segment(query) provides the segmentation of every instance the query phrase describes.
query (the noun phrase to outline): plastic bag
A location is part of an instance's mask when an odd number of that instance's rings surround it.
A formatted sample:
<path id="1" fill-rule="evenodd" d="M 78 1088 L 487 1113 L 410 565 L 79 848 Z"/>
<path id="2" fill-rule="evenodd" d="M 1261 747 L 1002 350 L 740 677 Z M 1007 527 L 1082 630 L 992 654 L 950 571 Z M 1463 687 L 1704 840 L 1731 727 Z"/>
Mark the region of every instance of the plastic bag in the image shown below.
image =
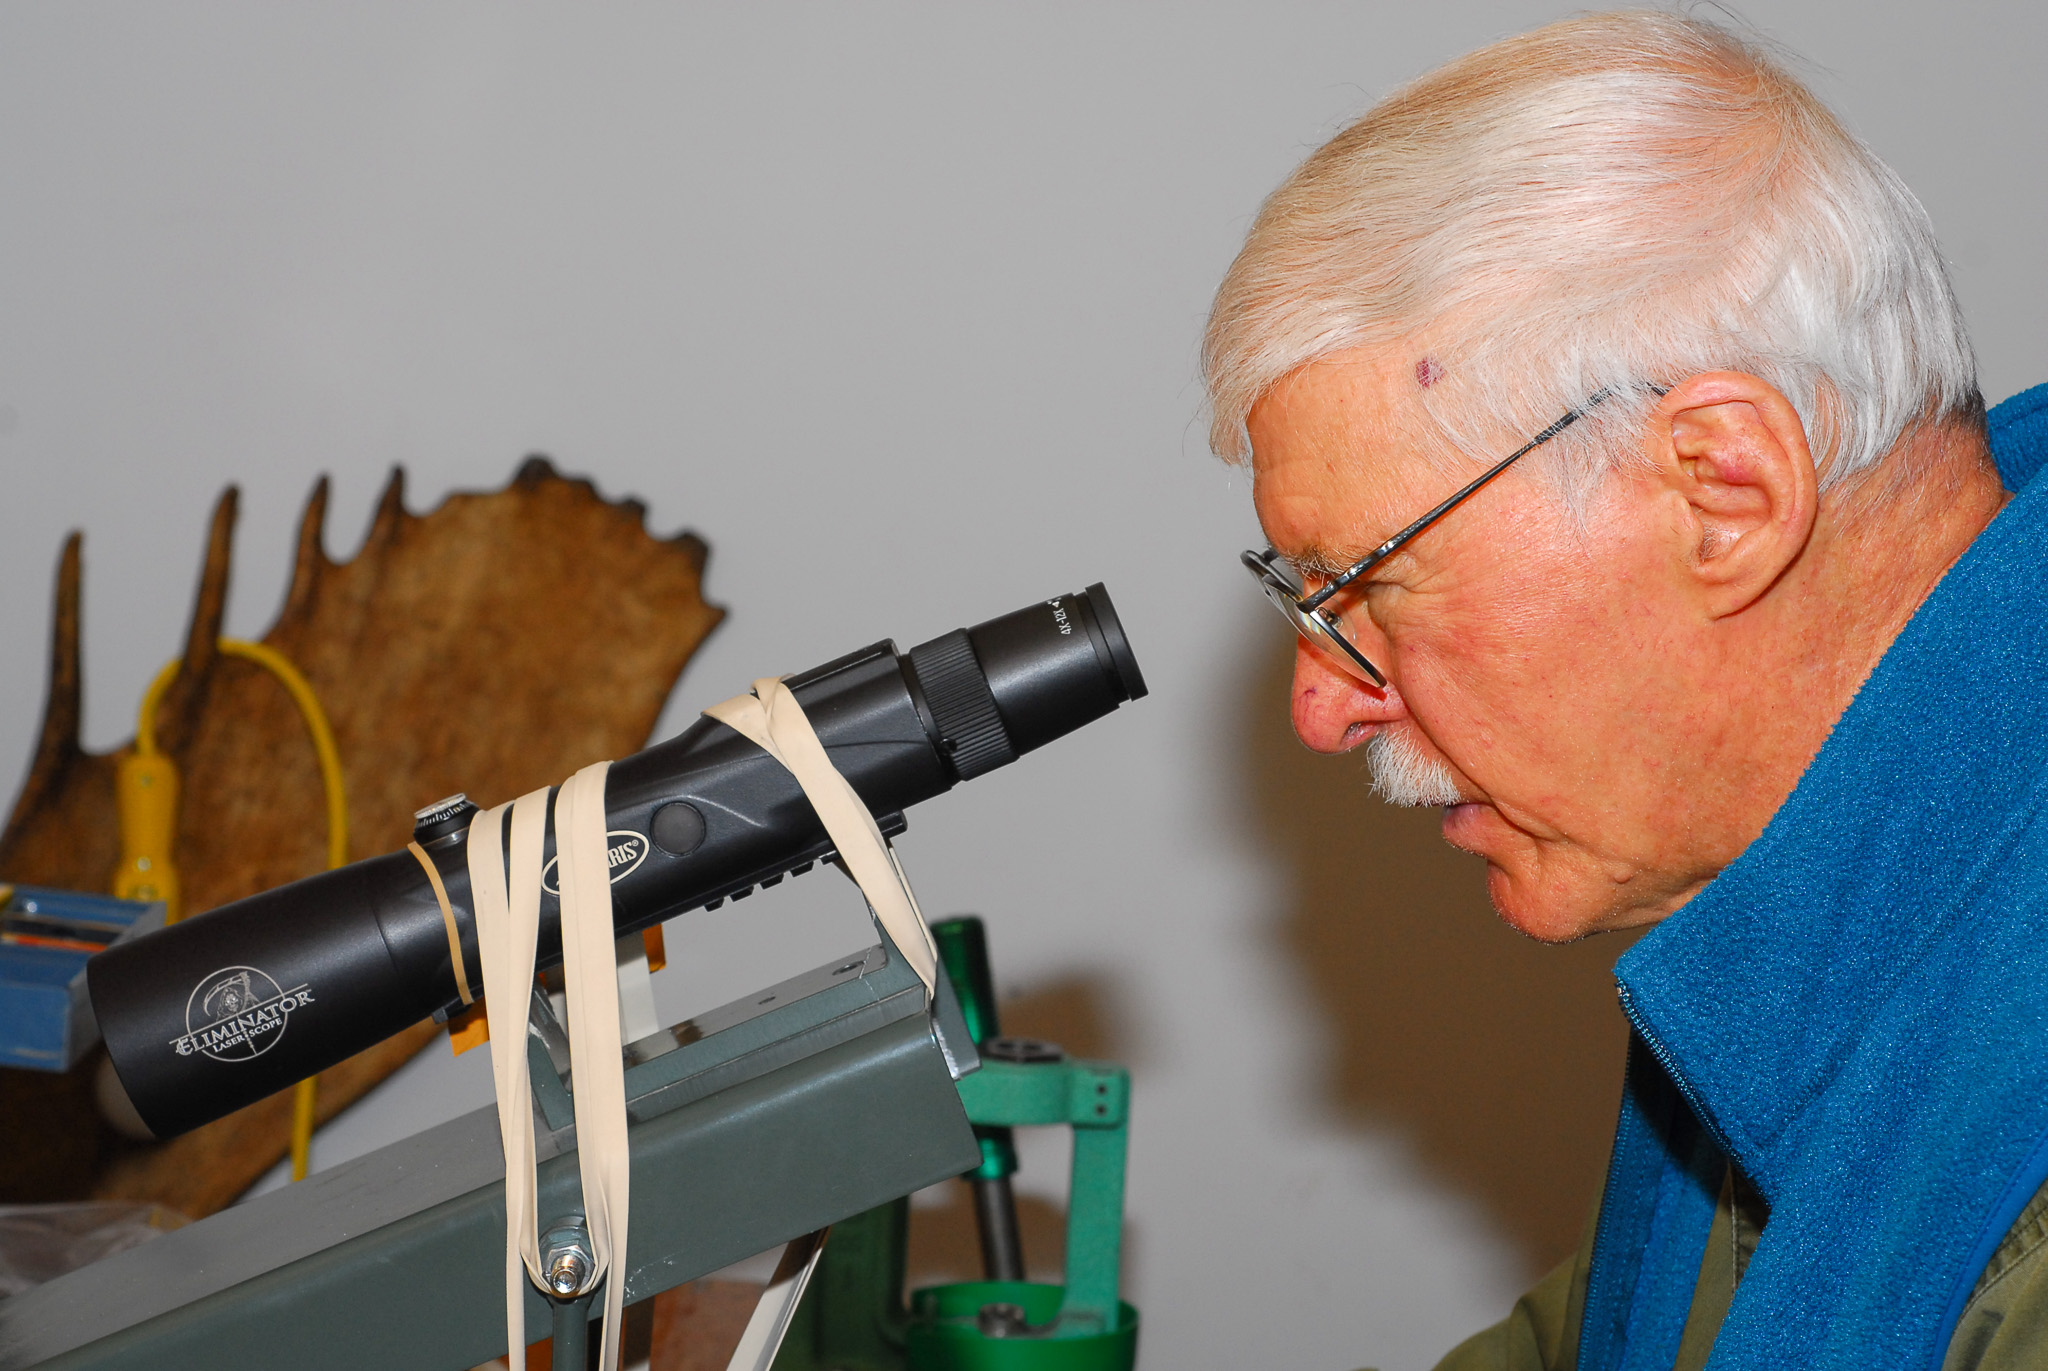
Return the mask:
<path id="1" fill-rule="evenodd" d="M 159 1205 L 142 1203 L 83 1202 L 35 1205 L 0 1206 L 0 1299 L 17 1293 L 129 1248 L 188 1222 L 183 1215 Z"/>

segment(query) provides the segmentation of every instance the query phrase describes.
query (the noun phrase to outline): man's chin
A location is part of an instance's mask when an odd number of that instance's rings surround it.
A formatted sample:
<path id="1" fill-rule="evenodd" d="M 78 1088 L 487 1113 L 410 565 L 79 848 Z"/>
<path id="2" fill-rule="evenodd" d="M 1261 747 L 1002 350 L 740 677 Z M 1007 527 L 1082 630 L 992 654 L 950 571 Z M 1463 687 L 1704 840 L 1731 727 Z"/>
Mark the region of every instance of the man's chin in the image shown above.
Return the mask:
<path id="1" fill-rule="evenodd" d="M 1574 942 L 1600 930 L 1583 913 L 1558 908 L 1521 898 L 1515 883 L 1501 867 L 1488 864 L 1488 892 L 1497 914 L 1509 927 L 1531 939 L 1553 945 Z"/>

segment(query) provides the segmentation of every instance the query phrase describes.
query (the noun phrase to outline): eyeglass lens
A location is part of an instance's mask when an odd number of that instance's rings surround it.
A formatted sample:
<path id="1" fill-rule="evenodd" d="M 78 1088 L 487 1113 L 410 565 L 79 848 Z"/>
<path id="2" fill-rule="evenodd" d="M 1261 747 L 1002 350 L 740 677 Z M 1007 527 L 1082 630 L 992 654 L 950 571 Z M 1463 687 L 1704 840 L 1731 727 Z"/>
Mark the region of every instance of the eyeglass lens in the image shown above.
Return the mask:
<path id="1" fill-rule="evenodd" d="M 1341 620 L 1334 623 L 1326 610 L 1305 611 L 1299 605 L 1300 587 L 1289 585 L 1287 573 L 1268 560 L 1270 553 L 1265 558 L 1249 553 L 1244 560 L 1258 581 L 1266 597 L 1287 619 L 1301 637 L 1343 671 L 1372 685 L 1383 685 L 1386 679 L 1341 630 Z"/>

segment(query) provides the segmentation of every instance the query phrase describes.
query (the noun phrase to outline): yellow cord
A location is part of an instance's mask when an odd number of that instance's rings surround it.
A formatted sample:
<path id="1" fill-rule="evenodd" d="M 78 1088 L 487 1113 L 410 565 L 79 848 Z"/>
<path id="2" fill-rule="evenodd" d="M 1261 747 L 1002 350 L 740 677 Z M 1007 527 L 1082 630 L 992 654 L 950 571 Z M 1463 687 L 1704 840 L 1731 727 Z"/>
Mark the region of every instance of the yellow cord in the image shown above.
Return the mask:
<path id="1" fill-rule="evenodd" d="M 158 751 L 154 735 L 155 716 L 163 694 L 179 672 L 181 663 L 174 659 L 161 669 L 144 694 L 139 713 L 135 752 L 122 759 L 117 785 L 123 817 L 123 861 L 114 892 L 126 898 L 163 899 L 167 923 L 182 918 L 181 895 L 170 851 L 177 804 L 177 772 L 170 759 Z M 338 751 L 326 717 L 308 681 L 286 657 L 263 643 L 222 638 L 218 644 L 220 652 L 259 664 L 277 677 L 294 699 L 308 727 L 320 765 L 327 809 L 329 870 L 346 864 L 348 843 L 346 800 Z M 316 1103 L 316 1081 L 310 1077 L 296 1086 L 291 1146 L 293 1180 L 305 1179 L 308 1169 Z"/>
<path id="2" fill-rule="evenodd" d="M 263 643 L 222 638 L 217 646 L 224 655 L 239 657 L 261 665 L 278 677 L 298 706 L 307 724 L 322 772 L 328 820 L 328 869 L 346 864 L 348 831 L 347 808 L 339 756 L 328 721 L 309 682 L 285 656 Z M 158 674 L 145 693 L 139 714 L 136 752 L 143 757 L 159 756 L 154 737 L 155 717 L 162 695 L 180 671 L 180 661 L 172 660 Z"/>

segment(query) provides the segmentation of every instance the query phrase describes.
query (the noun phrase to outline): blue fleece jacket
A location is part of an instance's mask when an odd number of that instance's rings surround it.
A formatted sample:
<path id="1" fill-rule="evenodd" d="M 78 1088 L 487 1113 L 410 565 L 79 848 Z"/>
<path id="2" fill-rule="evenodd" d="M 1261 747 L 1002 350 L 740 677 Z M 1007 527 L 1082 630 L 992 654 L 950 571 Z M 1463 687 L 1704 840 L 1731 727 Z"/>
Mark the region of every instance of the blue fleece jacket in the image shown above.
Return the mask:
<path id="1" fill-rule="evenodd" d="M 2013 500 L 1946 575 L 1881 660 L 1769 827 L 1734 864 L 1621 958 L 1616 975 L 1637 1037 L 1589 1275 L 1580 1371 L 1667 1371 L 1676 1355 L 1726 1158 L 1732 1158 L 1770 1203 L 1770 1218 L 1711 1353 L 1712 1371 L 1780 1371 L 1784 1368 L 1937 1368 L 1973 1285 L 2022 1208 L 2048 1178 L 2048 681 L 2048 478 L 2048 385 L 2009 400 L 1991 413 L 1992 448 Z"/>

